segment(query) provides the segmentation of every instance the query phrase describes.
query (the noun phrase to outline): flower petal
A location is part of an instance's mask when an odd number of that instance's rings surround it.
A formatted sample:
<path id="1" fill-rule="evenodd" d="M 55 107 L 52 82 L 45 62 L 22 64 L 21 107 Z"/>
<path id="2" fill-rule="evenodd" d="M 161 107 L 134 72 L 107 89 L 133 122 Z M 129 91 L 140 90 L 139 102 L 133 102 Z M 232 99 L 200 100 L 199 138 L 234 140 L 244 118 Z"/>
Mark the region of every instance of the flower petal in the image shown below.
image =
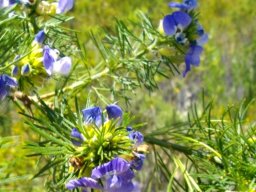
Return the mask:
<path id="1" fill-rule="evenodd" d="M 121 192 L 119 191 L 126 192 L 132 192 L 134 188 L 134 185 L 131 180 L 134 178 L 134 172 L 130 169 L 127 170 L 127 171 L 122 174 L 118 175 L 114 175 L 108 178 L 104 187 L 105 191 L 110 192 Z"/>
<path id="2" fill-rule="evenodd" d="M 200 63 L 200 56 L 203 50 L 204 49 L 200 46 L 196 45 L 191 45 L 185 57 L 186 68 L 184 72 L 183 71 L 183 75 L 184 77 L 189 70 L 190 72 L 191 65 L 193 65 L 198 66 Z"/>
<path id="3" fill-rule="evenodd" d="M 71 69 L 72 63 L 71 58 L 69 57 L 64 57 L 54 63 L 53 66 L 53 72 L 57 74 L 66 75 L 68 75 Z"/>
<path id="4" fill-rule="evenodd" d="M 188 5 L 188 9 L 193 9 L 197 7 L 197 0 L 184 0 L 183 3 L 187 5 Z"/>
<path id="5" fill-rule="evenodd" d="M 38 32 L 35 37 L 34 40 L 35 41 L 41 44 L 42 44 L 45 38 L 45 35 L 44 30 L 42 30 Z"/>
<path id="6" fill-rule="evenodd" d="M 172 14 L 173 16 L 173 18 L 175 22 L 176 26 L 181 27 L 183 29 L 184 29 L 189 26 L 192 20 L 190 16 L 186 13 L 181 11 L 177 11 Z"/>
<path id="7" fill-rule="evenodd" d="M 45 46 L 44 48 L 43 59 L 43 63 L 46 71 L 48 75 L 52 75 L 53 71 L 53 66 L 56 61 L 58 57 L 58 55 L 56 51 L 52 49 L 48 46 Z"/>
<path id="8" fill-rule="evenodd" d="M 23 65 L 21 69 L 21 75 L 28 75 L 30 73 L 31 69 L 29 64 L 25 64 L 27 65 Z"/>
<path id="9" fill-rule="evenodd" d="M 109 162 L 104 164 L 97 167 L 92 170 L 92 174 L 91 177 L 95 179 L 97 179 L 101 178 L 107 174 L 115 174 L 117 175 L 125 172 L 130 168 L 130 164 L 125 160 L 121 158 L 117 157 Z"/>
<path id="10" fill-rule="evenodd" d="M 72 9 L 73 8 L 74 0 L 59 0 L 56 13 L 58 14 L 66 12 Z"/>
<path id="11" fill-rule="evenodd" d="M 82 109 L 83 116 L 83 120 L 84 118 L 85 123 L 95 123 L 98 127 L 101 126 L 102 122 L 102 112 L 100 108 L 101 107 L 89 107 L 91 108 L 87 108 L 83 110 Z"/>
<path id="12" fill-rule="evenodd" d="M 133 128 L 129 126 L 125 129 L 129 132 L 133 130 Z"/>
<path id="13" fill-rule="evenodd" d="M 15 87 L 19 85 L 18 84 L 16 80 L 16 79 L 13 78 L 8 76 L 9 75 L 4 74 L 2 75 L 0 75 L 0 100 L 3 100 L 8 94 L 9 90 L 11 87 Z"/>
<path id="14" fill-rule="evenodd" d="M 83 177 L 83 178 L 71 180 L 66 184 L 66 188 L 70 190 L 72 190 L 79 187 L 87 187 L 95 189 L 102 189 L 102 188 L 99 183 L 95 180 L 91 178 L 85 177 Z"/>
<path id="15" fill-rule="evenodd" d="M 169 7 L 173 8 L 177 8 L 185 10 L 189 9 L 189 6 L 187 4 L 183 3 L 181 3 L 171 2 L 170 4 L 169 2 Z"/>
<path id="16" fill-rule="evenodd" d="M 176 26 L 175 21 L 173 17 L 173 15 L 166 15 L 163 20 L 163 28 L 166 35 L 174 35 L 176 31 Z"/>
<path id="17" fill-rule="evenodd" d="M 117 105 L 113 104 L 109 105 L 106 107 L 106 109 L 108 116 L 109 119 L 113 119 L 122 118 L 123 113 L 121 108 Z"/>
<path id="18" fill-rule="evenodd" d="M 3 76 L 2 74 L 2 79 L 4 82 L 6 86 L 13 87 L 17 87 L 18 85 L 17 81 L 16 80 L 16 79 L 4 74 Z"/>
<path id="19" fill-rule="evenodd" d="M 0 0 L 0 8 L 7 7 L 8 7 L 16 3 L 16 1 L 14 0 Z"/>
<path id="20" fill-rule="evenodd" d="M 81 146 L 81 145 L 84 140 L 84 138 L 82 134 L 75 128 L 73 128 L 71 132 L 71 137 L 75 138 L 73 140 L 72 138 L 72 143 L 77 146 Z"/>
<path id="21" fill-rule="evenodd" d="M 200 56 L 203 50 L 204 49 L 200 46 L 196 45 L 194 45 L 190 46 L 190 47 L 187 54 L 186 55 L 185 61 L 186 63 L 190 63 L 192 65 L 198 66 L 200 63 Z"/>
<path id="22" fill-rule="evenodd" d="M 184 71 L 183 72 L 183 77 L 187 76 L 186 75 L 191 69 L 190 63 L 186 63 L 186 66 Z"/>
<path id="23" fill-rule="evenodd" d="M 136 157 L 135 158 L 131 163 L 131 167 L 136 170 L 141 170 L 144 163 L 145 157 L 145 155 L 143 154 L 135 153 Z"/>
<path id="24" fill-rule="evenodd" d="M 139 145 L 143 143 L 144 137 L 142 133 L 138 131 L 131 131 L 129 134 L 129 138 L 136 144 L 134 145 Z"/>
<path id="25" fill-rule="evenodd" d="M 208 39 L 208 34 L 204 33 L 206 34 L 203 34 L 200 38 L 196 40 L 197 45 L 202 46 L 206 43 L 207 43 L 209 38 Z"/>
<path id="26" fill-rule="evenodd" d="M 19 70 L 18 66 L 13 66 L 12 69 L 11 75 L 14 76 L 18 75 Z"/>

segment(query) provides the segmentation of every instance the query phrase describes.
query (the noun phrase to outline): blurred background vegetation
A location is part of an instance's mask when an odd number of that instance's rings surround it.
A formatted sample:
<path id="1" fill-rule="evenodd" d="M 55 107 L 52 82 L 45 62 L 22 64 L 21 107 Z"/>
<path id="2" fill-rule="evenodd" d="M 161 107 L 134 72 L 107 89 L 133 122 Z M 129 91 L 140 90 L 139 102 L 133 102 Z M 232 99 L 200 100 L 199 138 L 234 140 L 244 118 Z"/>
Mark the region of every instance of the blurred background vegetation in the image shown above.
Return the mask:
<path id="1" fill-rule="evenodd" d="M 212 116 L 217 117 L 221 117 L 223 112 L 231 106 L 238 105 L 243 102 L 247 103 L 255 97 L 256 67 L 256 34 L 256 24 L 255 20 L 256 14 L 256 1 L 252 0 L 235 0 L 231 1 L 223 0 L 209 0 L 207 1 L 199 0 L 200 22 L 208 33 L 210 38 L 208 43 L 206 44 L 200 66 L 195 68 L 184 78 L 177 76 L 171 80 L 159 79 L 159 89 L 150 94 L 145 90 L 141 89 L 133 95 L 131 105 L 126 108 L 137 116 L 137 122 L 148 122 L 141 132 L 148 133 L 159 128 L 171 126 L 178 122 L 187 122 L 187 114 L 193 103 L 197 104 L 199 112 L 203 107 L 202 95 L 204 95 L 204 102 L 209 102 L 213 100 Z M 44 180 L 38 178 L 32 181 L 31 179 L 37 170 L 38 163 L 36 159 L 26 157 L 26 152 L 23 148 L 24 141 L 35 136 L 24 125 L 22 119 L 14 109 L 15 107 L 11 102 L 5 101 L 0 105 L 0 132 L 1 136 L 11 136 L 0 140 L 0 191 L 43 191 Z M 168 6 L 169 1 L 163 0 L 113 0 L 99 1 L 82 0 L 76 1 L 75 8 L 68 14 L 76 17 L 66 25 L 78 31 L 79 39 L 86 45 L 89 58 L 86 59 L 93 64 L 97 59 L 97 55 L 94 51 L 89 37 L 89 33 L 92 29 L 97 35 L 104 36 L 104 34 L 100 27 L 108 29 L 114 28 L 115 18 L 122 19 L 126 21 L 133 21 L 137 20 L 137 12 L 140 10 L 147 14 L 152 20 L 156 28 L 160 20 L 165 15 L 172 11 Z M 251 122 L 255 121 L 255 107 L 252 105 L 249 109 L 246 120 Z M 146 175 L 146 168 L 143 173 Z"/>

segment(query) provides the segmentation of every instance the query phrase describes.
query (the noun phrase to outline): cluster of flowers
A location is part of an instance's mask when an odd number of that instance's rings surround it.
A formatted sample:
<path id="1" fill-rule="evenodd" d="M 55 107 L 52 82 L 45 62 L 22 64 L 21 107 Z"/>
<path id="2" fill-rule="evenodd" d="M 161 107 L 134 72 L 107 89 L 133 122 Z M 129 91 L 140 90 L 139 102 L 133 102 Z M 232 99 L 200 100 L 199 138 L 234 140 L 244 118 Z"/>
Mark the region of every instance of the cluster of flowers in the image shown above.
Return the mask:
<path id="1" fill-rule="evenodd" d="M 200 63 L 200 56 L 203 50 L 203 44 L 208 41 L 208 35 L 205 33 L 203 28 L 198 22 L 193 11 L 197 6 L 197 0 L 184 0 L 183 3 L 178 3 L 172 2 L 168 5 L 173 8 L 178 8 L 179 10 L 174 12 L 171 14 L 165 16 L 162 22 L 163 28 L 166 35 L 174 36 L 175 40 L 180 44 L 187 46 L 188 44 L 188 50 L 185 56 L 185 61 L 186 67 L 183 73 L 184 77 L 191 68 L 191 65 L 198 66 Z"/>
<path id="2" fill-rule="evenodd" d="M 145 157 L 143 153 L 138 151 L 138 148 L 143 145 L 143 135 L 139 132 L 134 130 L 130 127 L 125 128 L 121 126 L 123 112 L 119 106 L 113 104 L 106 107 L 107 116 L 105 119 L 101 109 L 98 107 L 92 107 L 83 110 L 84 128 L 80 131 L 76 128 L 73 129 L 71 133 L 72 142 L 80 153 L 76 155 L 79 157 L 80 165 L 78 169 L 85 170 L 81 167 L 85 166 L 86 170 L 79 174 L 85 176 L 77 179 L 70 180 L 66 185 L 67 189 L 72 190 L 76 188 L 82 188 L 84 192 L 89 189 L 95 189 L 107 192 L 135 192 L 140 191 L 139 187 L 132 181 L 135 175 L 135 170 L 141 170 Z M 92 174 L 87 178 L 88 172 Z M 102 154 L 98 152 L 101 149 Z M 77 165 L 71 165 L 77 168 Z M 114 153 L 109 156 L 112 151 Z M 103 161 L 99 161 L 100 158 Z"/>
<path id="3" fill-rule="evenodd" d="M 32 71 L 32 69 L 35 70 L 35 74 L 46 72 L 49 75 L 55 74 L 68 75 L 70 71 L 72 63 L 70 57 L 65 57 L 59 58 L 59 51 L 55 49 L 51 49 L 48 45 L 44 45 L 42 44 L 45 38 L 45 34 L 43 30 L 42 30 L 37 33 L 33 42 L 32 45 L 30 54 L 29 54 L 21 59 L 16 66 L 13 67 L 12 74 L 13 76 L 22 75 L 29 75 Z M 19 56 L 15 58 L 19 60 Z M 44 67 L 44 70 L 41 69 Z"/>
<path id="4" fill-rule="evenodd" d="M 42 44 L 45 38 L 45 34 L 42 29 L 36 36 L 32 44 L 31 51 L 28 55 L 21 59 L 20 59 L 18 55 L 15 59 L 19 59 L 19 63 L 13 67 L 12 72 L 12 76 L 18 77 L 23 76 L 31 75 L 43 77 L 45 76 L 45 71 L 47 75 L 57 74 L 64 75 L 68 75 L 70 71 L 72 62 L 70 57 L 59 58 L 59 51 L 55 49 L 52 49 L 48 46 Z M 64 13 L 72 9 L 75 0 L 59 0 L 55 2 L 50 3 L 46 1 L 41 1 L 37 4 L 35 0 L 0 0 L 0 8 L 3 8 L 11 6 L 15 4 L 30 5 L 36 4 L 36 12 L 43 15 L 48 14 L 57 14 Z M 0 74 L 0 100 L 3 100 L 8 94 L 11 89 L 17 87 L 18 83 L 16 79 L 5 74 Z"/>
<path id="5" fill-rule="evenodd" d="M 19 4 L 28 5 L 26 6 L 31 6 L 36 4 L 36 12 L 41 15 L 52 14 L 59 14 L 64 13 L 72 9 L 74 2 L 74 0 L 59 0 L 55 2 L 41 1 L 38 3 L 36 3 L 36 0 L 0 0 L 0 8 L 8 7 L 18 3 Z"/>
<path id="6" fill-rule="evenodd" d="M 71 58 L 66 56 L 59 59 L 59 51 L 55 49 L 51 49 L 48 45 L 44 45 L 42 44 L 45 38 L 45 34 L 43 30 L 40 30 L 36 35 L 31 47 L 31 52 L 20 60 L 19 55 L 14 59 L 18 59 L 17 64 L 13 66 L 12 73 L 11 71 L 12 76 L 19 78 L 23 76 L 27 76 L 38 78 L 43 78 L 55 74 L 68 75 L 71 69 L 72 63 Z M 7 96 L 10 89 L 18 86 L 16 79 L 5 74 L 1 74 L 0 77 L 0 100 L 3 100 Z"/>

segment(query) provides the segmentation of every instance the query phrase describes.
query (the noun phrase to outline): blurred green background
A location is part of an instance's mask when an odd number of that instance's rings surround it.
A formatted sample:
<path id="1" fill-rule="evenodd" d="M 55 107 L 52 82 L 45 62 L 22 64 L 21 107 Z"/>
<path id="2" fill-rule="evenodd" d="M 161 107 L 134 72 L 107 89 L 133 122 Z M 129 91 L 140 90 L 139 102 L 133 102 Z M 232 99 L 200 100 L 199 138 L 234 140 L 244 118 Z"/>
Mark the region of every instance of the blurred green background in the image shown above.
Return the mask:
<path id="1" fill-rule="evenodd" d="M 244 100 L 250 100 L 254 98 L 256 93 L 255 85 L 256 79 L 256 64 L 255 60 L 256 56 L 256 24 L 255 20 L 256 16 L 256 0 L 199 0 L 199 6 L 198 8 L 200 21 L 209 35 L 209 41 L 205 46 L 205 50 L 199 67 L 193 67 L 191 72 L 184 78 L 178 76 L 170 80 L 161 80 L 159 86 L 159 90 L 149 95 L 144 89 L 140 90 L 134 96 L 129 110 L 135 115 L 139 117 L 142 122 L 147 122 L 148 124 L 143 131 L 148 132 L 153 129 L 184 120 L 186 122 L 187 112 L 193 102 L 201 103 L 202 99 L 202 91 L 204 91 L 205 99 L 209 100 L 213 99 L 216 105 L 214 113 L 219 116 L 227 106 L 241 103 Z M 0 191 L 31 191 L 35 192 L 44 191 L 44 179 L 39 179 L 31 180 L 31 178 L 36 172 L 37 160 L 35 159 L 26 157 L 26 151 L 23 150 L 23 145 L 25 141 L 35 136 L 23 125 L 23 121 L 10 102 L 6 101 L 0 105 L 0 132 L 1 136 L 12 136 L 7 144 L 5 140 L 0 140 Z M 156 28 L 163 16 L 173 11 L 168 6 L 169 1 L 159 0 L 111 0 L 99 1 L 81 0 L 76 2 L 74 9 L 68 14 L 76 17 L 68 26 L 79 31 L 79 40 L 90 45 L 88 31 L 93 30 L 98 31 L 99 35 L 104 35 L 101 30 L 96 30 L 101 27 L 108 28 L 114 28 L 115 18 L 122 19 L 126 21 L 137 19 L 136 13 L 140 10 L 147 14 L 152 20 Z M 90 55 L 89 61 L 94 59 L 93 49 L 90 49 L 88 55 Z M 253 106 L 249 116 L 253 121 L 255 110 Z"/>

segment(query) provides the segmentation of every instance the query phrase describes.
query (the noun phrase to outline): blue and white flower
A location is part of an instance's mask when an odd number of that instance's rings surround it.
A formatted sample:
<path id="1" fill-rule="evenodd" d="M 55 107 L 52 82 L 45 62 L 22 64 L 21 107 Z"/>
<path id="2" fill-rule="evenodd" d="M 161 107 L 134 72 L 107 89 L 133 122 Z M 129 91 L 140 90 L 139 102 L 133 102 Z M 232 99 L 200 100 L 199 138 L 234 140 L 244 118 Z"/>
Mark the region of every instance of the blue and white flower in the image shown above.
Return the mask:
<path id="1" fill-rule="evenodd" d="M 9 93 L 10 89 L 18 86 L 18 84 L 15 78 L 13 78 L 5 74 L 1 74 L 3 75 L 0 75 L 0 100 L 3 100 Z"/>

